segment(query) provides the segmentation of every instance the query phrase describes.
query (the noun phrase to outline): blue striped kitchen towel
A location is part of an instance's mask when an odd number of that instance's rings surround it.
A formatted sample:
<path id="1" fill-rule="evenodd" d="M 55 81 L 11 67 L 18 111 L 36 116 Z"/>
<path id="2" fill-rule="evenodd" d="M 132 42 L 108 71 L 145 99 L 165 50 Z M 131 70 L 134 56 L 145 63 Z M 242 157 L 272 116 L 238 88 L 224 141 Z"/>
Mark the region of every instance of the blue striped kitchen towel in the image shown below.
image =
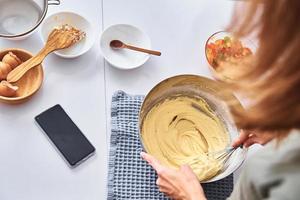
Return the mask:
<path id="1" fill-rule="evenodd" d="M 108 188 L 108 200 L 164 200 L 168 199 L 164 194 L 160 193 L 155 183 L 157 176 L 155 172 L 146 162 L 141 159 L 140 154 L 142 148 L 139 136 L 138 121 L 139 110 L 145 96 L 139 95 L 129 95 L 122 91 L 118 91 L 112 96 L 111 115 L 111 137 L 109 157 Z M 208 199 L 211 200 L 222 200 L 227 198 L 233 190 L 233 175 L 232 175 L 224 179 L 213 183 L 203 184 L 204 190 Z"/>

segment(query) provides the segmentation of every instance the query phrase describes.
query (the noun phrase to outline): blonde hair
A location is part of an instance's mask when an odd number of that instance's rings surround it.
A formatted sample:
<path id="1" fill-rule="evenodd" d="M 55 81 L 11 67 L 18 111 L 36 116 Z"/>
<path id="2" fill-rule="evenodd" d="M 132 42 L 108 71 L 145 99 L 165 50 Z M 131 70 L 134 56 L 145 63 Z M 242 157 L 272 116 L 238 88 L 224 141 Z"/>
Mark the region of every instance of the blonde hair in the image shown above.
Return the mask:
<path id="1" fill-rule="evenodd" d="M 258 48 L 253 59 L 245 71 L 236 80 L 231 86 L 239 92 L 251 100 L 252 104 L 244 110 L 233 107 L 232 112 L 238 127 L 246 129 L 257 129 L 280 132 L 296 128 L 300 129 L 300 0 L 253 0 L 245 3 L 242 7 L 237 7 L 232 20 L 229 30 L 239 37 L 246 37 L 250 35 L 255 35 L 258 40 Z"/>

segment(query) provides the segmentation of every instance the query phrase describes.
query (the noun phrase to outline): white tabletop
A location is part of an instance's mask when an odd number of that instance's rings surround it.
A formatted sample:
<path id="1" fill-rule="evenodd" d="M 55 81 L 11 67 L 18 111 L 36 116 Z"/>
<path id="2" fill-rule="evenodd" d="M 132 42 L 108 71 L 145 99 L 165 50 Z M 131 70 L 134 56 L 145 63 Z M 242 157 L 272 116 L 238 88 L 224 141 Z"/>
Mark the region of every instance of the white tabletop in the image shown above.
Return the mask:
<path id="1" fill-rule="evenodd" d="M 61 6 L 50 6 L 48 15 L 54 12 L 66 10 L 77 12 L 91 21 L 99 36 L 103 29 L 113 24 L 124 23 L 135 25 L 147 33 L 151 38 L 153 48 L 162 51 L 162 57 L 153 57 L 142 67 L 134 70 L 124 71 L 113 68 L 106 63 L 100 53 L 98 36 L 94 47 L 86 54 L 74 60 L 60 58 L 55 55 L 49 55 L 44 63 L 45 77 L 43 87 L 29 102 L 15 106 L 0 104 L 0 200 L 7 200 L 84 200 L 106 199 L 106 186 L 107 164 L 110 130 L 110 103 L 112 94 L 117 90 L 123 90 L 131 94 L 145 94 L 158 82 L 168 77 L 178 74 L 197 74 L 210 77 L 204 53 L 205 40 L 214 32 L 225 28 L 230 18 L 233 5 L 233 1 L 191 0 L 101 0 L 61 0 Z M 46 138 L 39 130 L 34 122 L 34 117 L 41 112 L 56 104 L 61 104 L 66 111 L 97 149 L 96 155 L 75 169 L 70 169 Z M 23 41 L 8 41 L 1 38 L 0 43 L 1 48 L 15 47 L 23 48 L 35 53 L 43 46 L 38 32 Z"/>

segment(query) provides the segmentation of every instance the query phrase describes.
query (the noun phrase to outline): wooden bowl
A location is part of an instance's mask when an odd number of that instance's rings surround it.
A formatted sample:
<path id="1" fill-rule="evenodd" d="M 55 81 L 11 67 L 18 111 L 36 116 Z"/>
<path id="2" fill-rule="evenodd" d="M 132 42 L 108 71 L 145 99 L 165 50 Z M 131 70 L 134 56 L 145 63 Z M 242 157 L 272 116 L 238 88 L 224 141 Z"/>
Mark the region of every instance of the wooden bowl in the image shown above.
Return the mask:
<path id="1" fill-rule="evenodd" d="M 19 87 L 16 96 L 12 97 L 8 97 L 0 96 L 0 102 L 11 104 L 13 104 L 22 103 L 26 101 L 39 90 L 42 84 L 44 75 L 43 76 L 43 71 L 42 64 L 38 66 L 33 68 L 26 73 L 20 80 L 13 84 Z M 0 60 L 9 52 L 11 52 L 15 54 L 18 58 L 24 62 L 25 61 L 31 58 L 33 55 L 29 52 L 25 50 L 21 49 L 12 48 L 10 49 L 1 50 L 0 53 Z"/>

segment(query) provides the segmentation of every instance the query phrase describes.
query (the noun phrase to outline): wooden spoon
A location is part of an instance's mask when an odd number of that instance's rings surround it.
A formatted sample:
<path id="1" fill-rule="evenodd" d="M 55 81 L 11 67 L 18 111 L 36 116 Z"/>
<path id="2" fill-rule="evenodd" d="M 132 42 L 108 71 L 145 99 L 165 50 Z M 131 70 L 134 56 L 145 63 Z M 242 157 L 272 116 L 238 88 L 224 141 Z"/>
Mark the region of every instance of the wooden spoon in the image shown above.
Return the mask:
<path id="1" fill-rule="evenodd" d="M 110 42 L 110 46 L 115 49 L 127 48 L 128 49 L 141 52 L 147 53 L 152 55 L 161 56 L 161 52 L 152 50 L 145 49 L 143 48 L 137 47 L 130 45 L 126 44 L 119 40 L 113 40 Z"/>
<path id="2" fill-rule="evenodd" d="M 63 25 L 63 26 L 56 28 L 52 31 L 48 37 L 48 39 L 43 49 L 35 56 L 26 61 L 17 67 L 9 73 L 7 77 L 7 81 L 11 83 L 17 82 L 26 72 L 32 68 L 41 64 L 47 55 L 54 51 L 67 48 L 71 46 L 85 37 L 85 33 L 72 27 L 68 25 Z"/>

